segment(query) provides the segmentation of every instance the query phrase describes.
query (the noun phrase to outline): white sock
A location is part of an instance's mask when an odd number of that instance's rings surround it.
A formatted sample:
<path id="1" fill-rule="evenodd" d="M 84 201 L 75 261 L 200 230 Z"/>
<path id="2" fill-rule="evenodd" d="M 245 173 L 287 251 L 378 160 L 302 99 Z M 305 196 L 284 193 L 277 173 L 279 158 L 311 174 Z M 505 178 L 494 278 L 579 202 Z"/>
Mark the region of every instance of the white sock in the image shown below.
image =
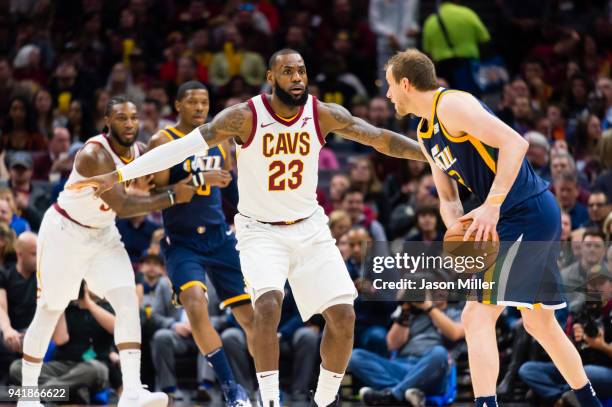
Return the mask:
<path id="1" fill-rule="evenodd" d="M 345 373 L 337 373 L 326 370 L 321 364 L 320 369 L 320 373 L 314 399 L 318 407 L 326 407 L 334 401 L 338 393 L 344 374 Z"/>
<path id="2" fill-rule="evenodd" d="M 38 382 L 41 370 L 43 364 L 42 362 L 36 363 L 30 362 L 22 359 L 22 386 L 38 386 Z"/>
<path id="3" fill-rule="evenodd" d="M 123 385 L 125 389 L 133 389 L 141 387 L 140 373 L 141 359 L 141 351 L 138 349 L 127 349 L 125 350 L 120 350 L 119 352 L 121 368 L 123 380 Z"/>
<path id="4" fill-rule="evenodd" d="M 271 407 L 269 402 L 273 402 L 273 407 L 280 407 L 279 373 L 279 370 L 273 371 L 257 372 L 257 378 L 259 385 L 259 389 L 262 401 L 262 407 Z"/>

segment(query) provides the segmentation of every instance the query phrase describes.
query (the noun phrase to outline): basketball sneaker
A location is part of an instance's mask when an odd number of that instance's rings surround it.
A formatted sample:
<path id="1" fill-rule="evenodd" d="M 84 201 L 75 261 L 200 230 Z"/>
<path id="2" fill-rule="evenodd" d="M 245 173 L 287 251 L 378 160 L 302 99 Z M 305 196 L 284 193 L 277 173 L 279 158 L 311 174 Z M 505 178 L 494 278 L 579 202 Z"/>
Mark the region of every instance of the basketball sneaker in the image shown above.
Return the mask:
<path id="1" fill-rule="evenodd" d="M 168 403 L 168 394 L 161 392 L 151 392 L 143 386 L 138 388 L 124 389 L 117 406 L 120 407 L 167 407 Z"/>

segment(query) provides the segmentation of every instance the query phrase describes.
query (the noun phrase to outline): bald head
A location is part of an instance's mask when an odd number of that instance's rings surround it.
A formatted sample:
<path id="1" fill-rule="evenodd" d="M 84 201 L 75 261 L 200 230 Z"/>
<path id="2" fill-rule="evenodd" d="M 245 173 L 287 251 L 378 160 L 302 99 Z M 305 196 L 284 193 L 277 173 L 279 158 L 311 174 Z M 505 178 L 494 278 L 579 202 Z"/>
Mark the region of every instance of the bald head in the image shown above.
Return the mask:
<path id="1" fill-rule="evenodd" d="M 29 275 L 36 272 L 36 263 L 37 241 L 37 234 L 30 232 L 24 232 L 16 239 L 15 249 L 17 257 L 18 269 L 21 273 Z"/>

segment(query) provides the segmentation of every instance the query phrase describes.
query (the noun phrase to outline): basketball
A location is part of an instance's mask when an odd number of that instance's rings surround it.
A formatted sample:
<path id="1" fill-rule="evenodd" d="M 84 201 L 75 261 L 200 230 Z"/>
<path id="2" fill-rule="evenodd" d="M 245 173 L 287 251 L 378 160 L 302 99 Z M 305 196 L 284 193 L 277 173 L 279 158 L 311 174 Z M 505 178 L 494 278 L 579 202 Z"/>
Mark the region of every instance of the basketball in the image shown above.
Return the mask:
<path id="1" fill-rule="evenodd" d="M 456 260 L 463 258 L 465 269 L 464 273 L 476 273 L 485 271 L 495 264 L 499 248 L 499 243 L 495 243 L 489 240 L 485 242 L 475 243 L 475 231 L 470 237 L 468 241 L 462 241 L 465 233 L 471 224 L 472 220 L 465 220 L 460 222 L 456 222 L 452 227 L 448 229 L 444 236 L 443 247 L 445 254 L 456 258 Z"/>

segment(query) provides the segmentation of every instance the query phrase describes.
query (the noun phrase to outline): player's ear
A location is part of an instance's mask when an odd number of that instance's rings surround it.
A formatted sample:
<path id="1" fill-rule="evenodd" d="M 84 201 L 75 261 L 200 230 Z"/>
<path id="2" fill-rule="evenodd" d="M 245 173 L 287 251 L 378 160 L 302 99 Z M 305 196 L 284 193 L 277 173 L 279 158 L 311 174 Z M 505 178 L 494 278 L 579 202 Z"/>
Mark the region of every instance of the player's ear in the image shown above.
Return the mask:
<path id="1" fill-rule="evenodd" d="M 177 98 L 177 100 L 175 100 L 174 105 L 175 109 L 179 114 L 180 112 L 180 102 Z"/>
<path id="2" fill-rule="evenodd" d="M 408 79 L 404 77 L 405 78 L 402 78 L 400 82 L 402 89 L 406 90 L 404 91 L 409 91 L 411 86 L 411 85 Z"/>
<path id="3" fill-rule="evenodd" d="M 272 71 L 269 68 L 266 73 L 266 79 L 269 84 L 273 85 Z"/>

